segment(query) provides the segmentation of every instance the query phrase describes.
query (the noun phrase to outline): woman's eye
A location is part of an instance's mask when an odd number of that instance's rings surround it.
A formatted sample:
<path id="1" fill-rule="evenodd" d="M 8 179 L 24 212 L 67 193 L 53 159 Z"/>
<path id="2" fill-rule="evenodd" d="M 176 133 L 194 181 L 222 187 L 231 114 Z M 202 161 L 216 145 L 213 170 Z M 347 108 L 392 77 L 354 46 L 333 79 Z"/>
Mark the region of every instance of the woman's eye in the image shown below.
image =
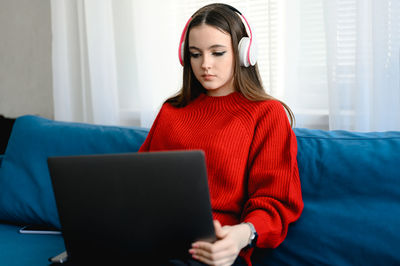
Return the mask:
<path id="1" fill-rule="evenodd" d="M 216 56 L 222 56 L 227 52 L 225 51 L 221 52 L 213 52 L 213 55 Z"/>
<path id="2" fill-rule="evenodd" d="M 200 53 L 190 53 L 190 56 L 194 58 L 198 58 L 200 55 Z"/>

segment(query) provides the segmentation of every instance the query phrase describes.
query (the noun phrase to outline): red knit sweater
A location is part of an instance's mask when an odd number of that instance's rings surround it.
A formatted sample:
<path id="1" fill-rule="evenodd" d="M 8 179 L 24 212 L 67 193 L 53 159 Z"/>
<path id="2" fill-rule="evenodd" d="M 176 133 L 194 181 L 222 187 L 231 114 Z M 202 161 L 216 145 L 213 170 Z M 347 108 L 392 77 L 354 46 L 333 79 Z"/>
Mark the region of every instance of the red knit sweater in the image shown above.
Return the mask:
<path id="1" fill-rule="evenodd" d="M 219 97 L 213 97 L 202 94 L 184 108 L 176 108 L 167 103 L 163 105 L 151 128 L 147 138 L 141 147 L 139 151 L 150 151 L 196 149 L 202 149 L 205 153 L 209 182 L 210 196 L 214 219 L 219 220 L 222 225 L 233 225 L 243 222 L 250 222 L 254 225 L 258 235 L 257 247 L 266 248 L 275 248 L 283 241 L 287 234 L 289 224 L 299 218 L 303 208 L 302 198 L 296 157 L 297 151 L 297 144 L 295 135 L 291 128 L 283 106 L 276 100 L 256 101 L 251 101 L 247 99 L 238 91 L 225 96 Z M 251 251 L 241 253 L 249 264 Z"/>

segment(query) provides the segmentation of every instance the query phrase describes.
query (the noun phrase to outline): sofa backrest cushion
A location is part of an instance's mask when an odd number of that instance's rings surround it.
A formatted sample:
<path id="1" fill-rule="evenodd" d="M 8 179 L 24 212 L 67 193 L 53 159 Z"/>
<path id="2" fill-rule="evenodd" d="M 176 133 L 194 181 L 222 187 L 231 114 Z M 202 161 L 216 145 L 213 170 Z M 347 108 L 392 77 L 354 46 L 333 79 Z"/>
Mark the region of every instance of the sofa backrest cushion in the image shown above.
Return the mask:
<path id="1" fill-rule="evenodd" d="M 298 161 L 304 204 L 304 210 L 299 220 L 289 228 L 288 235 L 281 245 L 267 256 L 263 253 L 263 259 L 258 257 L 260 263 L 266 263 L 270 265 L 399 265 L 400 258 L 400 132 L 381 132 L 359 133 L 344 131 L 327 131 L 303 129 L 295 129 L 298 143 Z"/>
<path id="2" fill-rule="evenodd" d="M 94 125 L 80 123 L 62 122 L 50 120 L 36 116 L 22 116 L 17 119 L 14 125 L 0 170 L 0 220 L 20 223 L 52 225 L 60 229 L 60 225 L 47 164 L 47 157 L 52 156 L 76 155 L 91 154 L 136 152 L 139 148 L 147 135 L 148 130 L 139 128 L 118 127 Z"/>

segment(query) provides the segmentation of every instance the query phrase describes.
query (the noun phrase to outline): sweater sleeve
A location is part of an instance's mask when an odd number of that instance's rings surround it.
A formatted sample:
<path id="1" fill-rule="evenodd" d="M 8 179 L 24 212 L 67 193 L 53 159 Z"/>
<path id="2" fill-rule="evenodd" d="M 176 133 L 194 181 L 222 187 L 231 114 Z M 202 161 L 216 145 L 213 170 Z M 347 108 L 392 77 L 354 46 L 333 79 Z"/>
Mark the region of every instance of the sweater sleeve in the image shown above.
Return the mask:
<path id="1" fill-rule="evenodd" d="M 256 246 L 262 248 L 275 248 L 283 241 L 287 234 L 289 224 L 298 219 L 303 209 L 303 204 L 297 162 L 297 143 L 295 135 L 291 128 L 285 111 L 282 105 L 277 101 L 271 101 L 257 122 L 250 150 L 248 161 L 248 199 L 244 207 L 241 219 L 245 222 L 251 222 L 255 227 L 258 234 L 258 238 Z"/>
<path id="2" fill-rule="evenodd" d="M 163 111 L 164 106 L 162 106 L 161 110 L 160 110 L 155 119 L 145 140 L 139 149 L 138 152 L 148 152 L 150 149 L 150 145 L 154 134 L 158 125 L 158 122 L 161 115 L 162 109 Z"/>

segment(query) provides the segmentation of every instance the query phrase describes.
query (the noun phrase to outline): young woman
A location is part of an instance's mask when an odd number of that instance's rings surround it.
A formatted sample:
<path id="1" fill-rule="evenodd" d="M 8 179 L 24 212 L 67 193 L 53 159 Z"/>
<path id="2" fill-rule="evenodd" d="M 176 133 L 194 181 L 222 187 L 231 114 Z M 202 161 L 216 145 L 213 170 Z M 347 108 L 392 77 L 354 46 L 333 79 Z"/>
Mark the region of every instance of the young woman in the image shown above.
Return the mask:
<path id="1" fill-rule="evenodd" d="M 250 257 L 254 247 L 267 248 L 275 248 L 283 241 L 287 234 L 289 224 L 298 219 L 303 209 L 303 205 L 296 157 L 297 151 L 297 142 L 287 115 L 293 120 L 293 115 L 286 105 L 265 93 L 258 72 L 251 30 L 242 14 L 233 7 L 223 4 L 212 4 L 199 9 L 189 20 L 182 35 L 180 57 L 183 68 L 183 84 L 179 93 L 164 103 L 152 126 L 147 138 L 139 152 L 169 150 L 200 149 L 205 152 L 209 179 L 209 187 L 217 241 L 213 243 L 199 241 L 193 244 L 189 252 L 194 260 L 208 265 L 228 265 L 244 262 L 251 266 Z"/>

